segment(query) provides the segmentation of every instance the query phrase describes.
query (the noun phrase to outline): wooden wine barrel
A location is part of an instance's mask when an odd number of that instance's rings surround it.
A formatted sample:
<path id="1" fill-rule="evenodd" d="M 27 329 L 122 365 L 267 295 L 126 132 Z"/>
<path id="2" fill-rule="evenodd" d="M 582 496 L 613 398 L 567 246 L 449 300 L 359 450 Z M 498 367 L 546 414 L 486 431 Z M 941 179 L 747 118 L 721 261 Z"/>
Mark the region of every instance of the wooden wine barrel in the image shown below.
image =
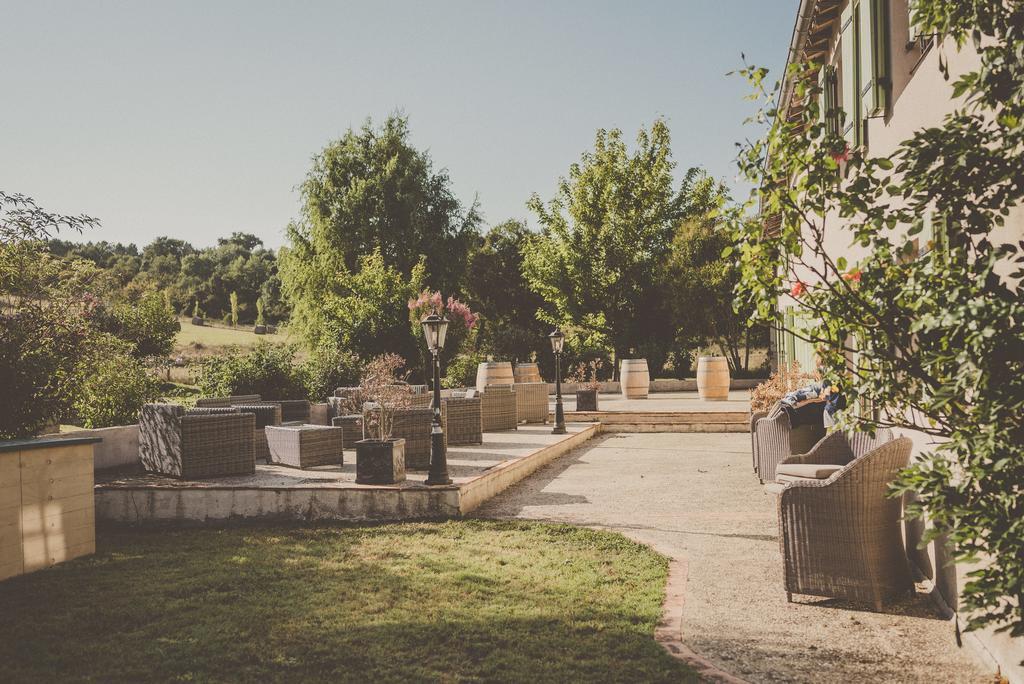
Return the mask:
<path id="1" fill-rule="evenodd" d="M 700 356 L 696 370 L 698 391 L 700 399 L 712 401 L 719 400 L 727 400 L 729 391 L 730 379 L 728 364 L 725 357 L 717 356 Z"/>
<path id="2" fill-rule="evenodd" d="M 478 391 L 483 391 L 489 385 L 513 385 L 515 381 L 512 366 L 510 362 L 483 362 L 478 365 L 476 381 L 476 387 Z"/>
<path id="3" fill-rule="evenodd" d="M 622 393 L 627 399 L 636 399 L 647 398 L 650 384 L 650 377 L 646 359 L 622 359 L 620 366 L 620 381 Z"/>
<path id="4" fill-rule="evenodd" d="M 543 381 L 540 374 L 538 364 L 534 362 L 516 364 L 514 368 L 514 377 L 515 383 L 531 383 Z"/>

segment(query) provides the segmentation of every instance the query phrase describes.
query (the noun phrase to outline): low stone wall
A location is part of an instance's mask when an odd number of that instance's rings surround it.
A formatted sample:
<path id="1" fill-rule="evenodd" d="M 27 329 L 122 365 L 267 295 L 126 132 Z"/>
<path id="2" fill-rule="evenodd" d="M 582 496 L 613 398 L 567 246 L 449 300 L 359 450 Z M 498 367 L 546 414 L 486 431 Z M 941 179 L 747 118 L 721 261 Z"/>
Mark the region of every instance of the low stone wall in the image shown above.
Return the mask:
<path id="1" fill-rule="evenodd" d="M 137 424 L 94 429 L 87 429 L 71 432 L 67 432 L 52 436 L 60 439 L 71 438 L 93 437 L 101 439 L 94 447 L 94 469 L 99 470 L 135 464 L 139 461 L 139 429 Z"/>
<path id="2" fill-rule="evenodd" d="M 362 521 L 431 519 L 457 517 L 459 513 L 459 493 L 457 487 L 418 488 L 301 488 L 273 489 L 205 487 L 185 488 L 114 488 L 100 486 L 96 492 L 96 517 L 100 521 L 136 524 L 158 523 L 193 524 L 213 523 L 244 519 L 252 520 L 305 521 L 328 520 Z"/>

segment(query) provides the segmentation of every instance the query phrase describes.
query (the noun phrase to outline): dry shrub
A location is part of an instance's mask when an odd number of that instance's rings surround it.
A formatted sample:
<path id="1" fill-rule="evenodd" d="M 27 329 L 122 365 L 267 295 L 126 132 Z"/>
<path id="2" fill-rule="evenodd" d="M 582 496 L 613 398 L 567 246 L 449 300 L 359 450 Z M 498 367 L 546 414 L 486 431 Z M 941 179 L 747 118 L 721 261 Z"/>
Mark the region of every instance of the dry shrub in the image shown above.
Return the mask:
<path id="1" fill-rule="evenodd" d="M 770 410 L 787 393 L 806 385 L 810 381 L 817 379 L 815 374 L 803 371 L 799 363 L 795 361 L 791 364 L 783 364 L 777 372 L 771 374 L 769 378 L 751 390 L 751 411 L 756 413 Z"/>
<path id="2" fill-rule="evenodd" d="M 368 409 L 364 403 L 362 408 L 364 428 L 371 438 L 382 441 L 390 440 L 393 430 L 395 411 L 410 406 L 412 390 L 406 382 L 409 373 L 400 374 L 400 370 L 405 366 L 405 360 L 396 354 L 384 354 L 373 359 L 366 365 L 360 384 L 358 401 L 373 402 L 373 408 Z"/>

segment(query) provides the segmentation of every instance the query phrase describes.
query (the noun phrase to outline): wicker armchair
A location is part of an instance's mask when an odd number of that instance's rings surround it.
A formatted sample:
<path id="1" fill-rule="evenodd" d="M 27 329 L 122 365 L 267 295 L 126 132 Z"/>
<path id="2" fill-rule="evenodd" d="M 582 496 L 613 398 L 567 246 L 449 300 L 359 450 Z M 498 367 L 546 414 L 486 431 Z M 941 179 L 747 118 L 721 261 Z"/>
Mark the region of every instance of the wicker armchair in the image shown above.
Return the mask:
<path id="1" fill-rule="evenodd" d="M 255 471 L 254 450 L 255 416 L 229 408 L 204 408 L 188 410 L 177 404 L 145 404 L 140 412 L 139 435 L 139 450 L 140 460 L 147 471 L 164 474 L 183 479 L 249 474 Z"/>
<path id="2" fill-rule="evenodd" d="M 876 446 L 838 469 L 825 479 L 800 478 L 787 482 L 780 492 L 778 505 L 785 588 L 790 602 L 794 593 L 868 602 L 878 611 L 885 600 L 913 588 L 900 529 L 901 499 L 888 496 L 889 485 L 909 460 L 913 442 L 903 437 Z M 842 444 L 847 438 L 836 432 L 839 437 L 829 436 L 827 446 L 820 446 L 816 458 L 838 460 L 853 452 L 857 442 Z M 864 440 L 862 448 L 872 443 Z"/>
<path id="3" fill-rule="evenodd" d="M 282 423 L 299 423 L 306 424 L 310 422 L 311 408 L 311 403 L 307 400 L 280 400 L 276 402 L 281 408 L 281 419 Z"/>
<path id="4" fill-rule="evenodd" d="M 395 410 L 392 434 L 392 438 L 403 438 L 405 442 L 405 465 L 407 470 L 427 470 L 429 466 L 431 445 L 432 409 L 428 408 L 404 408 Z M 334 418 L 331 424 L 344 426 L 344 422 Z M 350 443 L 346 434 L 346 444 Z"/>
<path id="5" fill-rule="evenodd" d="M 766 416 L 759 418 L 752 417 L 752 439 L 756 472 L 761 482 L 776 480 L 776 466 L 783 459 L 791 455 L 806 452 L 825 435 L 825 429 L 822 423 L 801 425 L 796 428 L 791 428 L 789 416 L 778 403 Z"/>
<path id="6" fill-rule="evenodd" d="M 348 414 L 331 417 L 331 425 L 335 427 L 342 427 L 343 444 L 353 449 L 356 442 L 364 438 L 363 425 L 363 420 L 360 414 Z"/>
<path id="7" fill-rule="evenodd" d="M 486 390 L 478 393 L 481 403 L 482 432 L 487 432 L 517 429 L 518 423 L 516 396 L 512 389 L 512 385 L 504 384 L 502 385 L 488 385 Z"/>
<path id="8" fill-rule="evenodd" d="M 546 423 L 549 411 L 548 392 L 548 384 L 543 382 L 530 382 L 528 383 L 517 383 L 513 384 L 513 390 L 516 395 L 517 419 L 522 422 L 531 423 Z"/>
<path id="9" fill-rule="evenodd" d="M 481 399 L 477 397 L 451 397 L 442 399 L 441 417 L 447 446 L 474 445 L 482 443 L 482 432 Z"/>
<path id="10" fill-rule="evenodd" d="M 254 441 L 255 457 L 257 461 L 269 462 L 270 456 L 266 432 L 264 428 L 268 426 L 281 426 L 282 406 L 276 402 L 257 402 L 259 403 L 235 404 L 231 406 L 243 413 L 248 413 L 255 416 L 255 424 Z"/>

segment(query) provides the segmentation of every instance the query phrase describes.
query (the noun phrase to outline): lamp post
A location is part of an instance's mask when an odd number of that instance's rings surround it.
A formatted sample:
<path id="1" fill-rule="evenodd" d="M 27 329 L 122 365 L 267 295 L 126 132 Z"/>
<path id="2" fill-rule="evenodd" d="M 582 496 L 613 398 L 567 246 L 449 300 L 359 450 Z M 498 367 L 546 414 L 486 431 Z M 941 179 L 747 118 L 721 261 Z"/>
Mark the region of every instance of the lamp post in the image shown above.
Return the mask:
<path id="1" fill-rule="evenodd" d="M 560 360 L 564 342 L 564 335 L 558 327 L 549 335 L 549 337 L 555 357 L 556 383 L 556 392 L 555 425 L 551 434 L 566 434 L 563 404 L 562 400 L 561 385 Z"/>
<path id="2" fill-rule="evenodd" d="M 439 354 L 443 348 L 449 321 L 436 313 L 432 313 L 421 321 L 422 326 L 427 345 L 432 355 L 433 367 L 433 388 L 431 446 L 428 476 L 425 482 L 428 485 L 447 485 L 452 483 L 447 471 L 446 450 L 441 421 L 440 370 Z"/>

